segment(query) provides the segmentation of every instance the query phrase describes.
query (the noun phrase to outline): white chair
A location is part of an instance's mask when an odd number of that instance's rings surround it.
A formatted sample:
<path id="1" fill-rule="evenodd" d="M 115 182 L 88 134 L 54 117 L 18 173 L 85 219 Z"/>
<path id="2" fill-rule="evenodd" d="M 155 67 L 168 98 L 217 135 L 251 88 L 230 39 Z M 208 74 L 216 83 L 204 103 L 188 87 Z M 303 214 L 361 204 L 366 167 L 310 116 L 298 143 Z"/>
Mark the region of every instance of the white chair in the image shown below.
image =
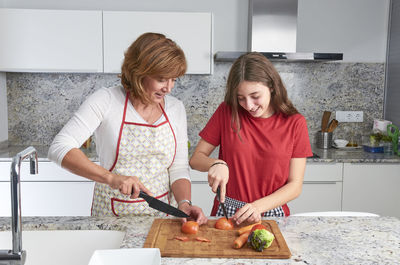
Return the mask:
<path id="1" fill-rule="evenodd" d="M 334 216 L 364 216 L 375 217 L 379 217 L 379 215 L 372 213 L 364 212 L 360 212 L 342 211 L 328 211 L 326 212 L 311 212 L 292 214 L 291 216 Z"/>

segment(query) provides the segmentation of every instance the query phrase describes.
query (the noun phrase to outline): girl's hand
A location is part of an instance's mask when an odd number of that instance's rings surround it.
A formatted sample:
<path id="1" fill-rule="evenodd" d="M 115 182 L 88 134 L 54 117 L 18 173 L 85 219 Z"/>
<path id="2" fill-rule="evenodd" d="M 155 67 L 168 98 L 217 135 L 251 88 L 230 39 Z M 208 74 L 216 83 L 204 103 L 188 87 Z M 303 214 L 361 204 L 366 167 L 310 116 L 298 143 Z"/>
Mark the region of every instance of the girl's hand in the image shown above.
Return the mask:
<path id="1" fill-rule="evenodd" d="M 211 190 L 215 193 L 217 192 L 217 188 L 220 187 L 220 198 L 221 202 L 224 202 L 225 200 L 226 189 L 226 185 L 229 179 L 229 170 L 228 166 L 225 162 L 221 160 L 217 160 L 209 169 L 208 174 L 208 180 L 209 186 L 213 189 Z"/>
<path id="2" fill-rule="evenodd" d="M 250 223 L 254 223 L 260 221 L 261 221 L 261 212 L 251 203 L 247 203 L 234 214 L 232 218 L 234 222 L 238 225 L 245 221 L 246 221 Z"/>
<path id="3" fill-rule="evenodd" d="M 188 203 L 184 203 L 179 206 L 179 209 L 186 213 L 187 214 L 200 225 L 207 223 L 208 219 L 207 218 L 204 214 L 201 208 L 193 205 L 189 205 Z M 187 221 L 187 219 L 186 218 L 182 218 L 182 221 L 183 223 Z"/>

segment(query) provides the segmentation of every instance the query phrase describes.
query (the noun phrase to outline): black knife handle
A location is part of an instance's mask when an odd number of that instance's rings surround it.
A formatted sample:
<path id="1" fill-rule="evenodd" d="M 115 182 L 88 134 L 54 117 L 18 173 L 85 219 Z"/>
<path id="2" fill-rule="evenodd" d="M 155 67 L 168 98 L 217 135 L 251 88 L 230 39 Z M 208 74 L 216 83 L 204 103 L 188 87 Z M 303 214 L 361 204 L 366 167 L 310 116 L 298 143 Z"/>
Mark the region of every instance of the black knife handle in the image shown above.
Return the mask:
<path id="1" fill-rule="evenodd" d="M 220 197 L 220 186 L 218 186 L 216 194 L 217 194 L 218 198 L 219 202 L 221 198 Z"/>
<path id="2" fill-rule="evenodd" d="M 140 197 L 146 200 L 147 201 L 150 199 L 154 198 L 142 191 L 140 191 L 139 194 L 138 198 L 139 197 Z"/>

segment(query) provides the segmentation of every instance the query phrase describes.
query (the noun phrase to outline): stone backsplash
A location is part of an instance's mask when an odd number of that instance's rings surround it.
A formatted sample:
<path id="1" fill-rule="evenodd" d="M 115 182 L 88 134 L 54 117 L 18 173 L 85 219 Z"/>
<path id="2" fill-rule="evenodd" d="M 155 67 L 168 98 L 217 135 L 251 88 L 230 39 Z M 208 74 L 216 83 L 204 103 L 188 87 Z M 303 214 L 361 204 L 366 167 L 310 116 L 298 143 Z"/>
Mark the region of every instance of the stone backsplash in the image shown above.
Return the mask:
<path id="1" fill-rule="evenodd" d="M 384 85 L 384 63 L 296 62 L 274 62 L 287 88 L 289 97 L 297 108 L 307 119 L 310 139 L 313 143 L 315 134 L 320 128 L 322 113 L 325 110 L 331 111 L 334 119 L 336 110 L 356 110 L 364 112 L 364 123 L 340 123 L 334 134 L 334 138 L 350 138 L 352 134 L 366 135 L 371 131 L 373 119 L 383 117 Z M 28 73 L 6 73 L 9 123 L 9 143 L 15 145 L 49 145 L 56 134 L 75 112 L 86 97 L 100 87 L 107 87 L 116 85 L 120 83 L 118 76 L 114 74 L 102 74 Z M 215 62 L 213 75 L 185 75 L 178 80 L 171 94 L 182 100 L 186 107 L 188 123 L 188 133 L 190 142 L 195 145 L 199 138 L 198 134 L 223 99 L 228 72 L 232 63 L 225 63 Z"/>

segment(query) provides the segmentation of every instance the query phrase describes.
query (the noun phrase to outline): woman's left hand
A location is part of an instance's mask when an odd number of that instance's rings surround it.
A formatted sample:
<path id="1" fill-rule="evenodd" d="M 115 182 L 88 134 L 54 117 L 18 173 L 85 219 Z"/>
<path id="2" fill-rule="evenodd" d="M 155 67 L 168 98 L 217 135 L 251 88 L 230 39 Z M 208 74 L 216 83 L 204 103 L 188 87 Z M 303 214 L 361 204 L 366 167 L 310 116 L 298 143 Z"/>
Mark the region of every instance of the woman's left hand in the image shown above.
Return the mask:
<path id="1" fill-rule="evenodd" d="M 234 222 L 238 225 L 245 221 L 249 223 L 254 223 L 260 221 L 261 221 L 261 212 L 251 203 L 247 203 L 234 214 L 232 218 Z"/>
<path id="2" fill-rule="evenodd" d="M 179 209 L 186 213 L 187 214 L 200 225 L 207 223 L 208 219 L 207 218 L 204 214 L 201 208 L 196 206 L 187 204 L 186 203 L 181 205 L 180 205 Z M 186 222 L 187 221 L 185 217 L 184 219 L 183 217 L 182 222 Z"/>

